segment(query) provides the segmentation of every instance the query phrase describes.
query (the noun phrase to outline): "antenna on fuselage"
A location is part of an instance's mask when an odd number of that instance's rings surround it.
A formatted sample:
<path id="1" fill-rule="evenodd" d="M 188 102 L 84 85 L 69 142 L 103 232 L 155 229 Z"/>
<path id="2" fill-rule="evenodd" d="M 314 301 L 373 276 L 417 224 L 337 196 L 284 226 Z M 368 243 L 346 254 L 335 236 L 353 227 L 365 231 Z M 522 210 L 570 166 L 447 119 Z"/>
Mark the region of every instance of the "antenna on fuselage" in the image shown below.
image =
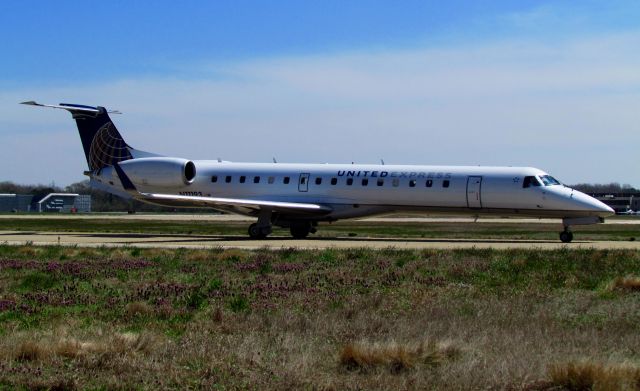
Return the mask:
<path id="1" fill-rule="evenodd" d="M 385 165 L 384 159 L 381 158 L 380 160 L 382 165 Z"/>
<path id="2" fill-rule="evenodd" d="M 220 157 L 218 157 L 217 160 L 220 164 L 222 161 Z"/>
<path id="3" fill-rule="evenodd" d="M 275 157 L 271 158 L 273 159 L 273 163 L 277 163 L 277 161 Z"/>

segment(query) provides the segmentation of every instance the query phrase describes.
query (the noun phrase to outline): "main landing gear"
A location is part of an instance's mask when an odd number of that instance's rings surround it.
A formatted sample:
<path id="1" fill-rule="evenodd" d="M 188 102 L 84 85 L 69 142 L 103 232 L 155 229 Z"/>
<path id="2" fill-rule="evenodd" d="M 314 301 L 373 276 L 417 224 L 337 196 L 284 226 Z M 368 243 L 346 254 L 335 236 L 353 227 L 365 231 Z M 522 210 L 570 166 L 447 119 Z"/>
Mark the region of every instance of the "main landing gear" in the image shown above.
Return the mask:
<path id="1" fill-rule="evenodd" d="M 254 223 L 249 226 L 248 233 L 251 239 L 256 239 L 256 240 L 265 238 L 270 234 L 272 230 L 270 225 L 268 226 L 260 226 L 256 223 Z"/>
<path id="2" fill-rule="evenodd" d="M 249 238 L 256 240 L 265 239 L 268 235 L 272 233 L 272 211 L 266 210 L 261 212 L 256 223 L 251 224 L 248 229 Z M 291 235 L 295 239 L 304 239 L 311 233 L 315 233 L 317 223 L 310 221 L 291 221 L 290 223 L 282 222 L 278 226 L 289 226 Z"/>
<path id="3" fill-rule="evenodd" d="M 271 220 L 272 212 L 269 210 L 264 210 L 260 212 L 257 223 L 254 223 L 249 226 L 248 233 L 251 239 L 257 240 L 266 238 L 272 231 L 272 227 Z"/>
<path id="4" fill-rule="evenodd" d="M 573 234 L 569 229 L 569 227 L 565 227 L 563 232 L 561 232 L 559 236 L 561 241 L 564 243 L 570 243 L 573 239 Z"/>
<path id="5" fill-rule="evenodd" d="M 294 239 L 303 239 L 307 237 L 310 233 L 314 233 L 317 231 L 314 225 L 311 222 L 304 221 L 300 222 L 291 223 L 290 228 L 290 233 Z"/>

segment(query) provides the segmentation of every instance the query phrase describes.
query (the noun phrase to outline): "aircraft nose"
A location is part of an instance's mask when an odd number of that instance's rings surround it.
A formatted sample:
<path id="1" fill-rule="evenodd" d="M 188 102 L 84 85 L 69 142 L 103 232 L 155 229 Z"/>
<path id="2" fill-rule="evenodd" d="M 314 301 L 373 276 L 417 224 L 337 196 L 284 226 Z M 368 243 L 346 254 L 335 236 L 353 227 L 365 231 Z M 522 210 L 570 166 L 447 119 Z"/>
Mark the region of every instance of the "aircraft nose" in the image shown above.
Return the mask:
<path id="1" fill-rule="evenodd" d="M 596 213 L 598 216 L 603 217 L 609 216 L 615 214 L 615 211 L 610 207 L 604 203 L 594 198 L 583 193 L 576 191 L 572 191 L 572 198 L 577 201 L 581 204 L 583 208 Z"/>

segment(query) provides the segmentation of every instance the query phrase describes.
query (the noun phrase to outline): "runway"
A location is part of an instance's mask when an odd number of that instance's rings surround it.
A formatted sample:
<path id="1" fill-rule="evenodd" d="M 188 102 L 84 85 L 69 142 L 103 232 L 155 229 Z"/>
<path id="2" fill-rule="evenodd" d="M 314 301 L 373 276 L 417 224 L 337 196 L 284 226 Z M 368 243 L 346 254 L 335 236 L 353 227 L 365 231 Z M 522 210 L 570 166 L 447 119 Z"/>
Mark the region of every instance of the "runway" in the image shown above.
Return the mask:
<path id="1" fill-rule="evenodd" d="M 125 233 L 107 233 L 89 232 L 85 233 L 0 231 L 0 244 L 21 245 L 29 244 L 38 245 L 54 245 L 96 247 L 102 246 L 115 247 L 128 246 L 153 248 L 234 248 L 249 249 L 270 248 L 274 249 L 285 248 L 314 249 L 368 247 L 366 248 L 436 249 L 490 248 L 497 249 L 534 249 L 549 250 L 561 248 L 632 249 L 640 251 L 640 241 L 584 241 L 576 240 L 568 245 L 555 240 L 513 240 L 428 238 L 358 238 L 346 237 L 297 240 L 282 236 L 269 237 L 265 240 L 252 240 L 242 236 L 208 235 L 172 235 Z"/>

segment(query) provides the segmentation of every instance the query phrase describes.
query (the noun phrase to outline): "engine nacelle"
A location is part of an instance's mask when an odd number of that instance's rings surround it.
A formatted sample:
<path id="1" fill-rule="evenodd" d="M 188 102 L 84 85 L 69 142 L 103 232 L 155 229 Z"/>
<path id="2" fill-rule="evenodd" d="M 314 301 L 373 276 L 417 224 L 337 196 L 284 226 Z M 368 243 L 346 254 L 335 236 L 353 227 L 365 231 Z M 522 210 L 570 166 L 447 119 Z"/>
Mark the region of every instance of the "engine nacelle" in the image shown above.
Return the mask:
<path id="1" fill-rule="evenodd" d="M 196 174 L 196 168 L 194 163 L 189 160 L 178 158 L 156 157 L 150 157 L 127 160 L 118 163 L 129 178 L 135 185 L 145 185 L 161 187 L 178 187 L 190 184 L 194 181 Z"/>

